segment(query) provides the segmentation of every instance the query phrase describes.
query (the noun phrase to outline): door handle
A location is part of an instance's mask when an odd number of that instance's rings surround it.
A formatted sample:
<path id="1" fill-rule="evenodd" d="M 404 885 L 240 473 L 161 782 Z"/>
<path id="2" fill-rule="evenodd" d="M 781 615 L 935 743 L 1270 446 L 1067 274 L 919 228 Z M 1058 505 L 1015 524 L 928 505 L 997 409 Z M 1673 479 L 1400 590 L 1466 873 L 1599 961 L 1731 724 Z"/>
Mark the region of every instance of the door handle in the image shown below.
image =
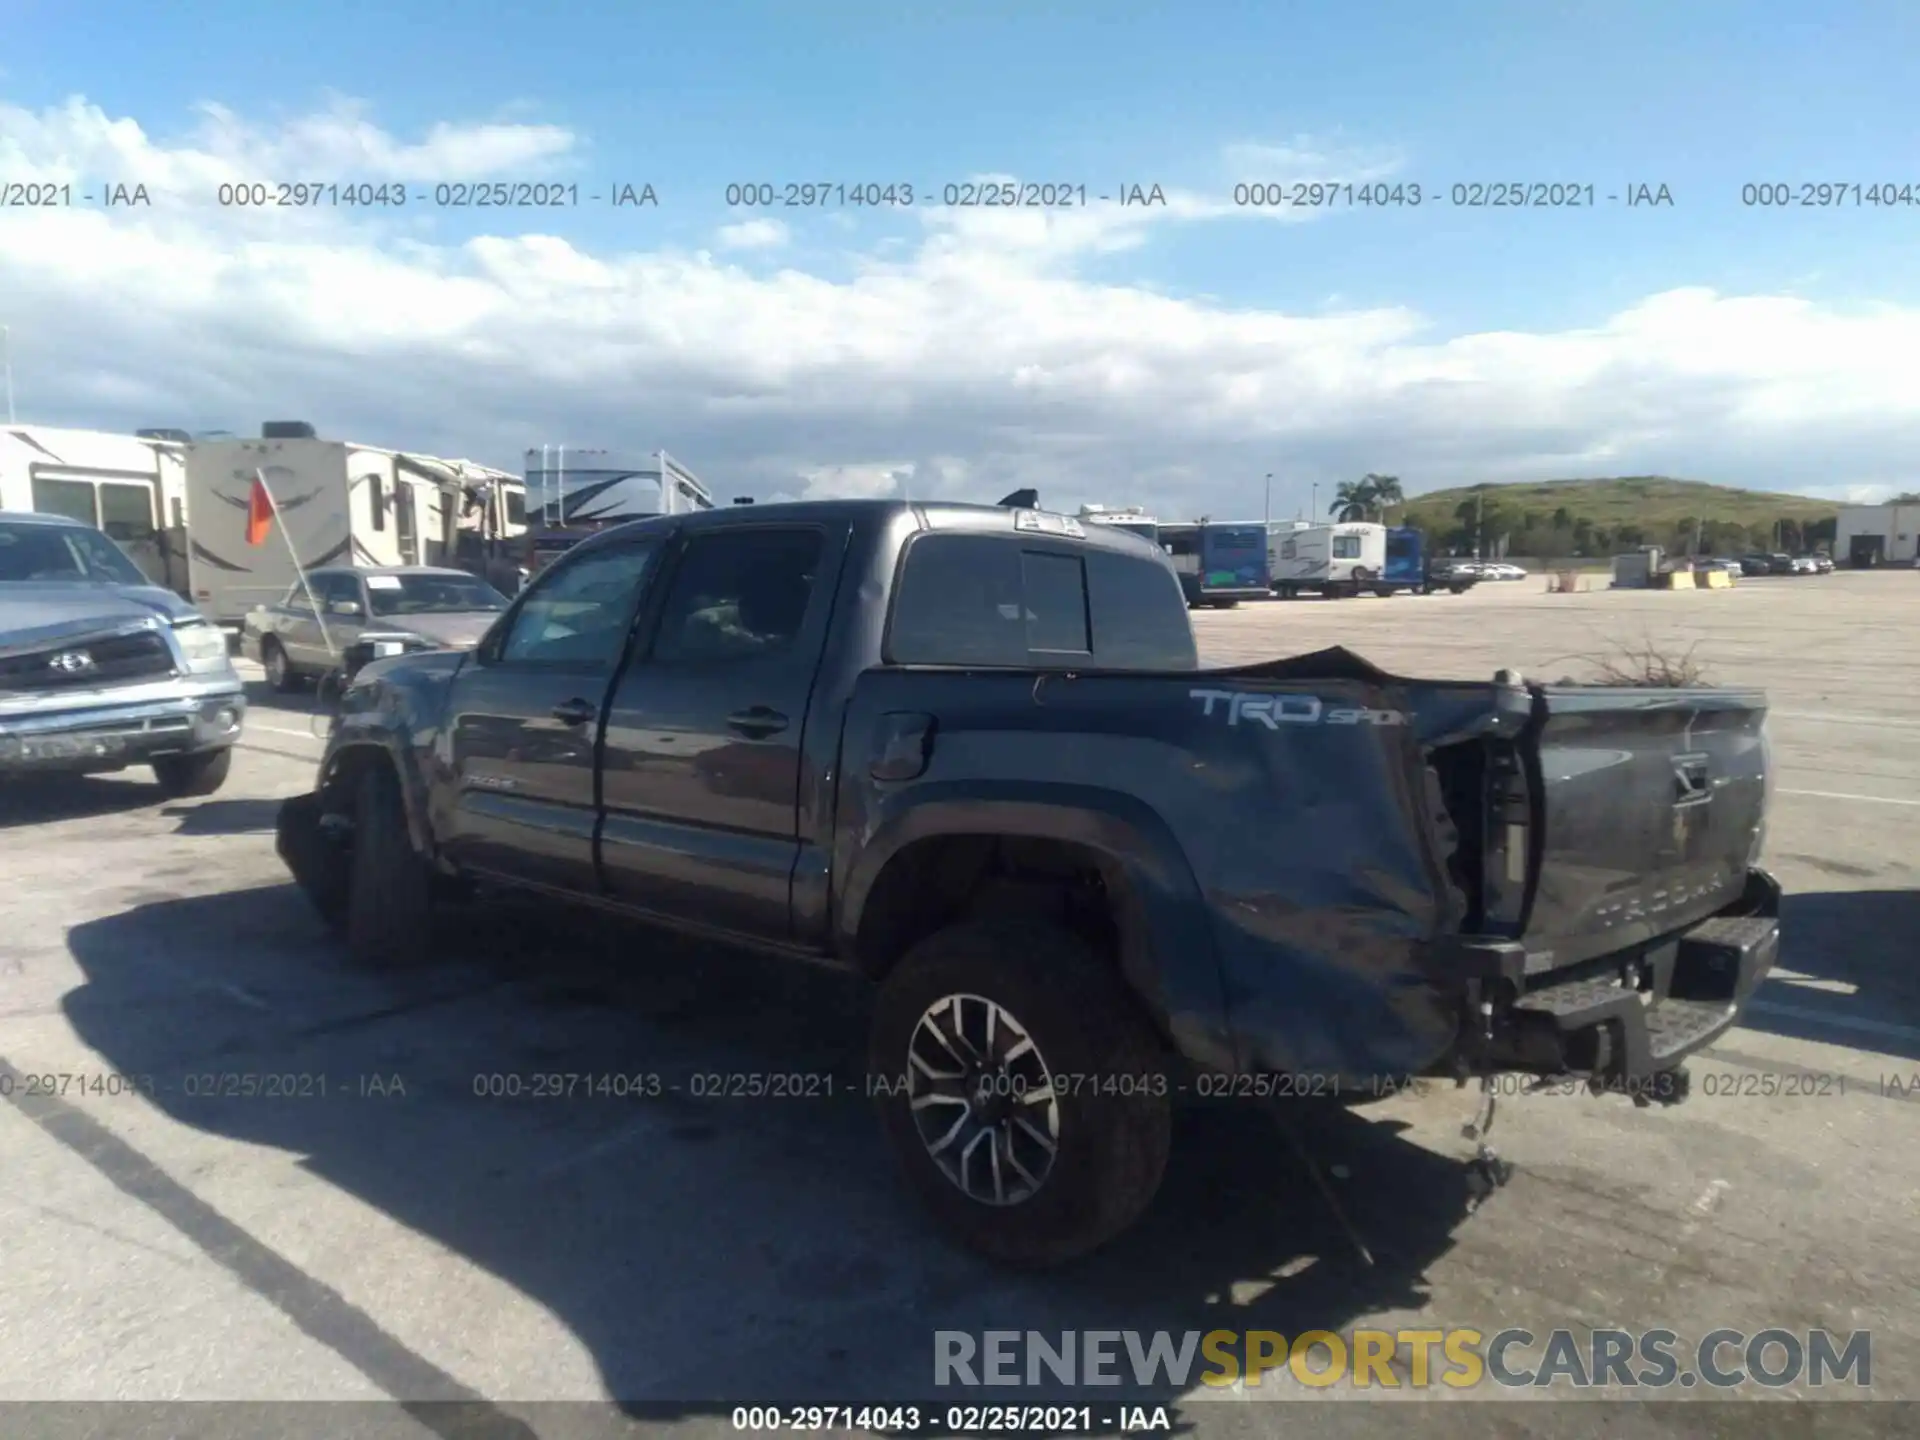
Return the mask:
<path id="1" fill-rule="evenodd" d="M 551 712 L 553 718 L 569 726 L 585 725 L 594 719 L 598 713 L 596 705 L 582 699 L 572 699 L 554 706 Z"/>
<path id="2" fill-rule="evenodd" d="M 755 706 L 730 715 L 726 722 L 729 728 L 750 738 L 763 738 L 783 731 L 789 724 L 788 717 L 765 706 Z"/>

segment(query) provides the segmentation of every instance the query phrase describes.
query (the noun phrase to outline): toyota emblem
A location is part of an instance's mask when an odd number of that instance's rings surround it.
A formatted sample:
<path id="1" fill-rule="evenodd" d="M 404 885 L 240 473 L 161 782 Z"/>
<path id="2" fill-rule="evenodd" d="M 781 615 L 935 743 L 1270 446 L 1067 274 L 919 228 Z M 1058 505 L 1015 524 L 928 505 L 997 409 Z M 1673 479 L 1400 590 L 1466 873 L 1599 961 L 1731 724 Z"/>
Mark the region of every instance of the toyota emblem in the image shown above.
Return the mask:
<path id="1" fill-rule="evenodd" d="M 96 666 L 94 659 L 88 651 L 76 650 L 55 654 L 48 663 L 51 668 L 64 674 L 78 674 L 92 669 Z"/>

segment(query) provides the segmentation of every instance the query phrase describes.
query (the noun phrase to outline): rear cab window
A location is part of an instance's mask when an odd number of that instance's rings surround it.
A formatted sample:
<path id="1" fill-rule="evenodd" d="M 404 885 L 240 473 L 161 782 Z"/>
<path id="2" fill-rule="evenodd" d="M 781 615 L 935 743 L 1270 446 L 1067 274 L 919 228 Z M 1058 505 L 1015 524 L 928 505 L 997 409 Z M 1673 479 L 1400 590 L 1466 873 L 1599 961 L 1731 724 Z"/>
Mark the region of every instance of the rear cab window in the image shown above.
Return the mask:
<path id="1" fill-rule="evenodd" d="M 1194 670 L 1199 663 L 1180 582 L 1165 562 L 1153 557 L 1039 536 L 928 532 L 909 542 L 896 587 L 884 655 L 891 664 L 1099 670 Z"/>

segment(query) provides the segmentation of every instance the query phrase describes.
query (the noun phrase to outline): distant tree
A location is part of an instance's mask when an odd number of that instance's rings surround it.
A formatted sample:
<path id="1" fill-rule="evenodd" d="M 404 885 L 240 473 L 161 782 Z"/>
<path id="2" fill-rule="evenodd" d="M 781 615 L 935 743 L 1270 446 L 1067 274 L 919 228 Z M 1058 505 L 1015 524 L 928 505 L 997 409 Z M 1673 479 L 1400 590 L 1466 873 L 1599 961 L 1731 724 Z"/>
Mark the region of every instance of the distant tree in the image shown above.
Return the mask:
<path id="1" fill-rule="evenodd" d="M 1551 521 L 1552 527 L 1556 530 L 1567 530 L 1573 528 L 1574 523 L 1567 507 L 1561 506 L 1554 510 Z"/>
<path id="2" fill-rule="evenodd" d="M 1920 492 L 1904 492 L 1893 497 L 1887 503 L 1899 505 L 1920 504 Z"/>
<path id="3" fill-rule="evenodd" d="M 1406 504 L 1401 480 L 1397 476 L 1370 473 L 1363 477 L 1362 483 L 1370 487 L 1372 499 L 1373 517 L 1384 521 L 1389 510 Z"/>
<path id="4" fill-rule="evenodd" d="M 1363 522 L 1371 518 L 1376 502 L 1376 495 L 1369 476 L 1357 481 L 1340 481 L 1329 510 L 1336 520 L 1345 523 Z"/>

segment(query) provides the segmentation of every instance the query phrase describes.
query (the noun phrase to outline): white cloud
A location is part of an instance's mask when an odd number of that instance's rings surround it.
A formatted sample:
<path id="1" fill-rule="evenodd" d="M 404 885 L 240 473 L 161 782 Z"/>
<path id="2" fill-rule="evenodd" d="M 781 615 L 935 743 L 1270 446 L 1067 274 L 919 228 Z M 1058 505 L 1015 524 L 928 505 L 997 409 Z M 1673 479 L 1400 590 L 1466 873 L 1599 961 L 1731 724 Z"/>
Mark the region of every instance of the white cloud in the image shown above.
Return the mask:
<path id="1" fill-rule="evenodd" d="M 717 233 L 717 239 L 722 248 L 748 250 L 779 248 L 789 242 L 790 232 L 785 224 L 776 220 L 757 218 L 721 227 Z"/>
<path id="2" fill-rule="evenodd" d="M 207 106 L 192 134 L 171 141 L 77 99 L 38 114 L 0 107 L 0 172 L 14 178 L 145 181 L 156 196 L 151 210 L 44 209 L 0 211 L 0 304 L 11 332 L 22 416 L 78 425 L 252 429 L 263 418 L 306 418 L 333 434 L 515 464 L 527 444 L 560 436 L 577 445 L 666 446 L 728 495 L 913 494 L 989 499 L 1031 484 L 1052 504 L 1141 502 L 1165 514 L 1255 512 L 1264 472 L 1275 471 L 1275 512 L 1290 511 L 1311 482 L 1388 469 L 1417 489 L 1475 479 L 1656 471 L 1839 495 L 1896 487 L 1920 441 L 1920 313 L 1888 307 L 1845 312 L 1789 296 L 1730 296 L 1692 287 L 1655 295 L 1580 330 L 1441 335 L 1408 306 L 1284 313 L 1091 280 L 1081 262 L 1148 243 L 1158 227 L 1210 223 L 1234 210 L 1222 197 L 1235 179 L 1366 179 L 1397 173 L 1398 157 L 1301 141 L 1232 147 L 1216 160 L 1216 190 L 1169 189 L 1164 210 L 924 211 L 913 243 L 871 248 L 831 279 L 794 268 L 754 272 L 704 252 L 594 250 L 548 233 L 498 234 L 440 244 L 419 217 L 221 209 L 203 198 L 223 180 L 483 177 L 574 164 L 586 146 L 566 130 L 541 125 L 442 125 L 411 141 L 393 137 L 351 102 L 273 129 Z M 730 238 L 772 239 L 749 220 Z"/>

